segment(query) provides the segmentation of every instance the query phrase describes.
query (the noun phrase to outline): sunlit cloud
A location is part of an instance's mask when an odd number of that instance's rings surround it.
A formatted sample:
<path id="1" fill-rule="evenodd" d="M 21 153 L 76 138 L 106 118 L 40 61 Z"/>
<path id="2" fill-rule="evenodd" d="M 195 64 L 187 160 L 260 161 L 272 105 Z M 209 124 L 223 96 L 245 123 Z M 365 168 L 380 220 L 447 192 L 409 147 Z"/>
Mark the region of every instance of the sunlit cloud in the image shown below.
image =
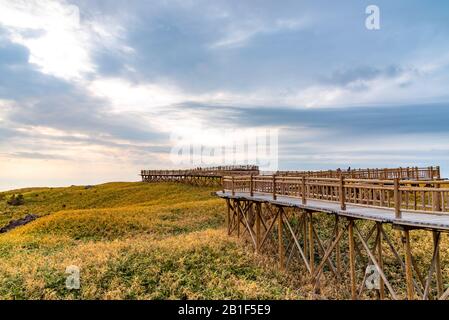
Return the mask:
<path id="1" fill-rule="evenodd" d="M 255 11 L 252 3 L 218 0 L 128 2 L 116 2 L 111 6 L 102 1 L 56 0 L 0 0 L 0 154 L 1 180 L 6 188 L 15 186 L 61 184 L 137 179 L 136 173 L 143 167 L 175 167 L 169 157 L 173 143 L 169 138 L 174 134 L 182 134 L 210 148 L 223 139 L 225 130 L 274 129 L 279 130 L 282 169 L 323 168 L 347 165 L 362 166 L 449 164 L 447 119 L 449 112 L 449 66 L 448 21 L 440 16 L 449 9 L 443 2 L 436 7 L 399 0 L 416 16 L 411 26 L 409 17 L 390 1 L 378 0 L 383 16 L 381 29 L 374 34 L 364 28 L 364 10 L 346 3 L 289 1 L 281 4 L 274 1 L 262 1 Z"/>

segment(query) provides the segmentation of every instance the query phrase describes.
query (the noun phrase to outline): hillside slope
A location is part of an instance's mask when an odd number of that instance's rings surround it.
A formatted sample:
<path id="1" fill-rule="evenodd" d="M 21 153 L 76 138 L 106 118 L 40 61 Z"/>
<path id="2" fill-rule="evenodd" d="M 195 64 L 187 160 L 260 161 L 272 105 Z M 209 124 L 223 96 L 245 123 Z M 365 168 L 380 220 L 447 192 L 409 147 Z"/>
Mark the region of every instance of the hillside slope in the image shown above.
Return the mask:
<path id="1" fill-rule="evenodd" d="M 177 184 L 111 183 L 92 187 L 44 188 L 23 189 L 0 194 L 0 226 L 29 213 L 39 215 L 39 219 L 26 225 L 0 235 L 0 299 L 161 299 L 300 298 L 299 293 L 290 287 L 291 280 L 252 254 L 233 238 L 227 237 L 223 228 L 225 214 L 223 201 L 211 196 L 213 189 Z M 81 290 L 68 290 L 65 286 L 66 277 L 65 270 L 68 265 L 77 265 L 81 271 Z M 16 207 L 7 205 L 6 200 L 14 193 L 23 193 L 26 204 Z"/>

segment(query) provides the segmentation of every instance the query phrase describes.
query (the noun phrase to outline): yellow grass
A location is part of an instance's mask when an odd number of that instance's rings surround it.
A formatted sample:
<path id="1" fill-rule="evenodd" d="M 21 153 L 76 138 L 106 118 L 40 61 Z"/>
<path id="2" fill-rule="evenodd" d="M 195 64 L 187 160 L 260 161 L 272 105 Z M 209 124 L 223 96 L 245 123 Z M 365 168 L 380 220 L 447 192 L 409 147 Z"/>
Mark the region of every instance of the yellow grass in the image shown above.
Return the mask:
<path id="1" fill-rule="evenodd" d="M 213 189 L 173 184 L 112 183 L 87 189 L 83 187 L 27 189 L 5 193 L 1 205 L 3 225 L 10 219 L 33 213 L 43 217 L 35 221 L 0 236 L 0 298 L 5 299 L 182 299 L 301 298 L 299 291 L 294 289 L 288 276 L 283 275 L 247 250 L 236 240 L 225 235 L 224 224 L 224 202 L 209 195 Z M 77 265 L 81 271 L 81 290 L 68 290 L 65 286 L 65 268 L 70 265 Z M 11 194 L 21 192 L 25 197 L 25 205 L 17 207 L 7 206 L 5 201 Z"/>
<path id="2" fill-rule="evenodd" d="M 227 236 L 224 227 L 225 208 L 224 201 L 210 195 L 216 188 L 202 188 L 181 184 L 110 183 L 86 189 L 82 186 L 65 188 L 32 188 L 0 193 L 0 226 L 30 213 L 40 216 L 36 221 L 0 235 L 0 299 L 342 299 L 349 298 L 347 271 L 343 276 L 343 283 L 336 283 L 327 271 L 321 282 L 321 291 L 316 295 L 302 264 L 283 273 L 278 270 L 276 260 L 276 248 L 272 248 L 274 256 L 254 255 L 248 242 Z M 432 234 L 425 231 L 412 231 L 413 255 L 422 272 L 428 269 L 432 254 Z M 397 262 L 385 242 L 383 246 L 385 271 L 401 297 L 405 297 L 405 280 Z M 67 290 L 65 268 L 70 265 L 77 265 L 81 271 L 81 290 Z M 333 218 L 321 213 L 315 216 L 318 234 L 326 240 L 333 225 Z M 449 244 L 445 235 L 441 245 L 441 254 L 444 282 L 449 281 Z M 23 193 L 26 204 L 16 207 L 7 205 L 6 200 L 14 193 Z M 385 226 L 387 232 L 402 256 L 400 232 Z M 361 281 L 367 262 L 358 260 L 357 275 Z M 342 260 L 347 266 L 347 241 L 342 241 Z M 358 224 L 365 235 L 370 225 Z M 366 292 L 365 298 L 374 297 L 372 292 Z"/>

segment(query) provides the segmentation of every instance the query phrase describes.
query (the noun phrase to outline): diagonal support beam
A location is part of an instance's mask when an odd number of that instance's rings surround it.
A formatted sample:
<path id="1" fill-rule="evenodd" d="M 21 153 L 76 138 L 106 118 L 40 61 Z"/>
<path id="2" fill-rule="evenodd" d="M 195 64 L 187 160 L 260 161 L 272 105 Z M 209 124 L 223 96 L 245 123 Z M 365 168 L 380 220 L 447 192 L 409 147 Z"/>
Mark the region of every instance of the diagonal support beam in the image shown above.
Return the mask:
<path id="1" fill-rule="evenodd" d="M 436 264 L 437 257 L 439 250 L 440 238 L 440 232 L 438 232 L 434 240 L 434 249 L 431 264 L 428 273 L 423 296 L 423 300 L 427 300 L 429 294 L 431 281 L 432 281 L 432 278 Z"/>
<path id="2" fill-rule="evenodd" d="M 312 272 L 310 266 L 304 253 L 299 243 L 291 226 L 287 219 L 285 219 L 285 222 L 291 234 L 296 245 L 306 267 L 309 273 L 311 273 Z"/>
<path id="3" fill-rule="evenodd" d="M 371 260 L 375 266 L 379 274 L 382 278 L 391 295 L 394 300 L 397 300 L 397 296 L 388 280 L 385 275 L 382 269 L 379 265 L 375 257 L 372 253 L 367 243 L 366 243 L 356 225 L 355 224 L 354 228 L 364 248 Z"/>
<path id="4" fill-rule="evenodd" d="M 336 245 L 340 240 L 342 236 L 348 228 L 349 224 L 344 227 L 346 228 L 341 229 L 333 242 L 329 247 L 323 257 L 320 263 L 317 268 L 314 272 L 312 276 L 313 281 L 316 282 L 326 262 Z"/>

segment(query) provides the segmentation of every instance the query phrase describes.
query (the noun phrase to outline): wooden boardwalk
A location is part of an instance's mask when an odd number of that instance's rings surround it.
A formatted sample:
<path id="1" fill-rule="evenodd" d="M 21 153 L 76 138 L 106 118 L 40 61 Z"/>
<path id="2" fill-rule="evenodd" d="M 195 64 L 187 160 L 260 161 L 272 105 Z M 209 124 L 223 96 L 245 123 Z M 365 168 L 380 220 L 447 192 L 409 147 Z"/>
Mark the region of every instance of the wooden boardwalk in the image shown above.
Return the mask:
<path id="1" fill-rule="evenodd" d="M 421 167 L 378 168 L 351 169 L 351 168 L 344 170 L 339 169 L 335 170 L 305 171 L 278 171 L 274 174 L 278 176 L 300 176 L 328 178 L 338 178 L 343 175 L 345 178 L 360 179 L 380 179 L 382 180 L 400 178 L 398 179 L 421 180 L 429 180 L 440 179 L 440 166 Z"/>
<path id="2" fill-rule="evenodd" d="M 337 281 L 341 290 L 346 290 L 348 297 L 355 299 L 373 297 L 373 291 L 378 299 L 447 299 L 449 295 L 449 285 L 445 286 L 444 282 L 449 282 L 449 275 L 440 256 L 442 237 L 449 232 L 449 181 L 440 179 L 440 167 L 414 168 L 372 169 L 314 171 L 279 171 L 272 175 L 261 175 L 257 167 L 248 166 L 230 167 L 200 168 L 189 170 L 141 170 L 142 180 L 148 182 L 179 182 L 200 185 L 213 185 L 222 188 L 215 194 L 225 200 L 227 208 L 227 229 L 229 235 L 236 234 L 252 244 L 256 253 L 266 253 L 277 258 L 281 270 L 289 269 L 309 278 L 315 291 L 319 291 L 323 281 Z M 413 232 L 422 232 L 417 239 L 429 239 L 428 247 L 429 261 L 421 257 L 418 263 L 414 254 Z"/>
<path id="3" fill-rule="evenodd" d="M 221 186 L 223 182 L 222 180 L 224 176 L 229 175 L 235 176 L 242 175 L 259 175 L 259 170 L 258 166 L 250 165 L 234 165 L 232 166 L 223 166 L 200 168 L 181 170 L 141 170 L 140 176 L 141 176 L 143 182 L 177 182 L 186 183 L 199 186 Z"/>
<path id="4" fill-rule="evenodd" d="M 349 294 L 352 299 L 361 298 L 368 287 L 367 281 L 375 274 L 371 287 L 375 287 L 378 299 L 448 299 L 449 287 L 445 289 L 444 282 L 449 280 L 449 274 L 444 274 L 440 256 L 441 239 L 449 230 L 449 195 L 448 181 L 439 179 L 428 180 L 398 179 L 361 179 L 324 177 L 280 175 L 267 176 L 228 176 L 223 178 L 223 189 L 215 194 L 225 199 L 228 210 L 227 219 L 228 233 L 248 239 L 257 253 L 276 251 L 280 268 L 284 269 L 302 266 L 306 271 L 315 290 L 319 290 L 322 279 L 329 279 L 329 274 L 341 284 L 347 283 L 345 277 L 349 278 Z M 430 232 L 431 260 L 423 267 L 418 265 L 413 253 L 413 242 L 411 232 Z M 331 228 L 318 217 L 323 214 L 334 221 Z M 404 278 L 398 280 L 398 272 L 392 272 L 394 263 Z M 392 227 L 390 233 L 385 230 L 387 225 Z M 388 261 L 389 268 L 384 268 Z M 323 233 L 328 237 L 323 239 Z"/>
<path id="5" fill-rule="evenodd" d="M 220 198 L 268 203 L 275 205 L 287 207 L 293 207 L 306 210 L 313 212 L 319 212 L 333 214 L 348 217 L 392 224 L 399 227 L 412 227 L 416 228 L 436 230 L 444 232 L 449 232 L 449 214 L 441 213 L 418 213 L 411 211 L 402 210 L 402 217 L 396 220 L 394 209 L 370 207 L 352 204 L 346 206 L 346 210 L 341 210 L 339 203 L 322 200 L 309 199 L 306 204 L 303 204 L 301 199 L 285 196 L 278 196 L 274 201 L 271 194 L 255 194 L 252 196 L 247 192 L 238 192 L 233 195 L 228 191 L 220 191 L 216 193 Z"/>

